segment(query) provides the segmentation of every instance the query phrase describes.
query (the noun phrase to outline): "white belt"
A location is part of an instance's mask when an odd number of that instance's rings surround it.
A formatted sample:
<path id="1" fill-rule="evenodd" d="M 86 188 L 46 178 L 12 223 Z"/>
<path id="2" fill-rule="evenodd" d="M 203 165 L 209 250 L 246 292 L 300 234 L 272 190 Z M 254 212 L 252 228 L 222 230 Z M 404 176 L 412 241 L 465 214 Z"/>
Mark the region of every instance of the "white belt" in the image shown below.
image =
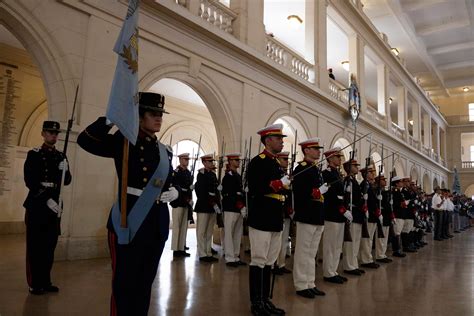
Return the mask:
<path id="1" fill-rule="evenodd" d="M 140 197 L 143 192 L 143 190 L 131 187 L 127 187 L 127 194 L 130 194 L 136 196 Z"/>
<path id="2" fill-rule="evenodd" d="M 44 187 L 52 187 L 52 188 L 56 187 L 56 184 L 52 182 L 41 182 L 40 184 Z"/>

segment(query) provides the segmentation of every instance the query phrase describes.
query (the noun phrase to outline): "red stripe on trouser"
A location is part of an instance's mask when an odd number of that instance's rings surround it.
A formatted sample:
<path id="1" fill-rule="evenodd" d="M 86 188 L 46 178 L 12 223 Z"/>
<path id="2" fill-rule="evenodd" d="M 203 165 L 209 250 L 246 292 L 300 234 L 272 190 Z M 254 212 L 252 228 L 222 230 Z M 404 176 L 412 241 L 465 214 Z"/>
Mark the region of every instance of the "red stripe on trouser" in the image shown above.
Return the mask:
<path id="1" fill-rule="evenodd" d="M 109 246 L 111 258 L 112 268 L 112 292 L 110 306 L 110 314 L 111 316 L 115 316 L 117 315 L 116 304 L 114 295 L 113 290 L 113 283 L 115 278 L 116 266 L 116 256 L 115 241 L 116 237 L 114 233 L 109 231 L 108 235 L 109 239 Z"/>

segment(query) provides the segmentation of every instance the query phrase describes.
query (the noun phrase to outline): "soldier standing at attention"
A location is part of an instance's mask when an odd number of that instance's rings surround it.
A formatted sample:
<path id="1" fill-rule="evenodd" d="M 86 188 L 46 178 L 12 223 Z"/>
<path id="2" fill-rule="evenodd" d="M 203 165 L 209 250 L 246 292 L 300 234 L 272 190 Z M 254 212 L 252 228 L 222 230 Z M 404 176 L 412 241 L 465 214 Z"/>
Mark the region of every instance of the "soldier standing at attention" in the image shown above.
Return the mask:
<path id="1" fill-rule="evenodd" d="M 382 197 L 381 203 L 382 225 L 384 238 L 376 237 L 375 252 L 376 260 L 377 262 L 388 263 L 392 262 L 392 259 L 388 258 L 386 254 L 388 242 L 389 234 L 389 230 L 391 223 L 394 218 L 393 213 L 391 209 L 390 198 L 390 192 L 387 190 L 385 190 L 386 184 L 386 179 L 383 174 L 375 178 L 375 183 L 380 190 Z"/>
<path id="2" fill-rule="evenodd" d="M 212 239 L 214 226 L 216 222 L 216 214 L 221 214 L 222 212 L 220 207 L 217 186 L 217 177 L 215 171 L 215 159 L 213 154 L 209 154 L 200 157 L 204 167 L 199 170 L 195 187 L 197 198 L 195 209 L 197 216 L 197 226 L 196 230 L 198 247 L 198 254 L 200 262 L 215 262 L 219 260 L 212 255 Z"/>
<path id="3" fill-rule="evenodd" d="M 155 278 L 158 266 L 169 232 L 169 213 L 167 203 L 176 200 L 179 196 L 179 189 L 171 186 L 172 173 L 173 169 L 171 165 L 172 153 L 171 148 L 160 143 L 155 134 L 160 131 L 162 124 L 162 117 L 165 112 L 164 105 L 164 95 L 142 91 L 139 95 L 139 133 L 135 145 L 129 144 L 127 195 L 127 223 L 129 228 L 133 228 L 128 243 L 124 240 L 123 229 L 120 224 L 120 212 L 119 203 L 115 204 L 110 214 L 107 226 L 108 230 L 108 239 L 112 262 L 112 293 L 110 315 L 135 315 L 146 316 L 149 308 L 152 285 Z M 107 121 L 105 117 L 100 117 L 78 135 L 77 143 L 85 150 L 97 156 L 114 159 L 116 171 L 119 178 L 119 189 L 122 178 L 122 168 L 124 136 L 120 131 L 108 134 L 112 127 Z M 151 204 L 150 208 L 143 206 Z"/>
<path id="4" fill-rule="evenodd" d="M 329 188 L 324 195 L 324 209 L 325 219 L 324 226 L 325 228 L 323 240 L 323 270 L 324 280 L 332 283 L 341 284 L 347 281 L 347 278 L 340 276 L 337 272 L 343 245 L 344 237 L 344 226 L 347 221 L 352 222 L 353 218 L 351 213 L 344 207 L 344 188 L 342 178 L 339 171 L 342 155 L 340 147 L 337 147 L 324 152 L 328 165 L 327 169 L 322 172 L 324 182 L 328 184 Z"/>
<path id="5" fill-rule="evenodd" d="M 243 219 L 247 216 L 247 212 L 245 204 L 245 200 L 243 192 L 241 175 L 237 171 L 240 166 L 240 153 L 234 153 L 226 155 L 228 163 L 227 170 L 222 181 L 222 187 L 224 219 L 224 246 L 226 265 L 232 267 L 236 267 L 245 265 L 247 264 L 240 260 L 240 247 L 243 230 Z"/>
<path id="6" fill-rule="evenodd" d="M 59 288 L 51 284 L 51 271 L 54 259 L 54 253 L 60 231 L 60 216 L 62 205 L 58 205 L 59 193 L 63 169 L 66 169 L 64 184 L 69 185 L 72 179 L 67 163 L 64 163 L 64 154 L 55 148 L 60 130 L 60 123 L 53 121 L 44 121 L 41 135 L 44 140 L 43 146 L 29 150 L 24 166 L 24 180 L 29 192 L 23 205 L 26 210 L 25 216 L 26 232 L 26 258 L 27 280 L 31 294 L 40 295 L 46 292 L 58 292 Z"/>
<path id="7" fill-rule="evenodd" d="M 274 306 L 269 297 L 270 292 L 271 268 L 277 259 L 281 245 L 281 234 L 283 227 L 283 210 L 285 199 L 283 192 L 288 189 L 291 182 L 288 176 L 284 175 L 276 156 L 283 148 L 283 128 L 282 124 L 274 124 L 258 131 L 265 150 L 250 161 L 248 169 L 248 179 L 250 204 L 248 217 L 249 231 L 249 237 L 251 245 L 251 260 L 249 272 L 249 286 L 251 305 L 251 310 L 254 315 L 284 315 L 285 311 Z"/>
<path id="8" fill-rule="evenodd" d="M 315 287 L 315 275 L 316 257 L 321 237 L 324 230 L 324 198 L 323 194 L 327 192 L 328 188 L 324 182 L 319 167 L 313 165 L 317 164 L 321 153 L 320 138 L 313 138 L 299 143 L 304 155 L 304 160 L 299 163 L 294 172 L 295 176 L 293 183 L 295 214 L 294 218 L 297 226 L 296 234 L 296 246 L 294 260 L 294 270 L 293 277 L 297 295 L 308 298 L 315 298 L 316 295 L 322 296 L 326 294 Z"/>
<path id="9" fill-rule="evenodd" d="M 393 256 L 402 258 L 407 255 L 401 251 L 401 238 L 400 236 L 403 230 L 405 223 L 404 217 L 407 211 L 407 204 L 405 200 L 404 196 L 402 192 L 403 185 L 401 177 L 395 175 L 392 179 L 393 192 L 392 192 L 394 220 L 395 221 L 394 230 L 394 237 L 392 240 L 392 244 Z"/>
<path id="10" fill-rule="evenodd" d="M 173 185 L 181 188 L 182 193 L 181 197 L 169 204 L 173 207 L 172 212 L 172 238 L 171 247 L 174 257 L 188 257 L 191 255 L 185 251 L 186 238 L 188 223 L 188 211 L 190 207 L 192 210 L 192 192 L 191 187 L 193 180 L 190 172 L 188 168 L 190 158 L 189 157 L 189 153 L 183 153 L 178 155 L 179 161 L 179 165 L 173 172 L 172 177 L 173 175 L 172 181 Z"/>

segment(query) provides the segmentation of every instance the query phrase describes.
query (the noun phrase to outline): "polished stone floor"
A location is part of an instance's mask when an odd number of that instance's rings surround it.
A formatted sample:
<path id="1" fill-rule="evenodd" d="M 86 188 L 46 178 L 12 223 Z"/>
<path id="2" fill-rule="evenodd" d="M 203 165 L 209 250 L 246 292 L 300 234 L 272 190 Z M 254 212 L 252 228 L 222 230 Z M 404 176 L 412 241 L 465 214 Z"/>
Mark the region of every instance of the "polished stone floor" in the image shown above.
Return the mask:
<path id="1" fill-rule="evenodd" d="M 321 267 L 317 266 L 317 285 L 328 295 L 311 300 L 295 296 L 291 275 L 277 277 L 274 302 L 286 310 L 288 315 L 446 315 L 474 315 L 474 228 L 443 242 L 432 242 L 417 253 L 383 266 L 377 270 L 369 271 L 362 277 L 349 277 L 348 283 L 341 285 L 329 284 L 322 281 Z M 40 296 L 28 295 L 24 271 L 24 235 L 19 235 L 0 236 L 0 316 L 18 315 L 31 316 L 54 315 L 107 315 L 110 290 L 111 271 L 108 259 L 56 262 L 53 271 L 53 280 L 61 289 L 60 293 Z M 150 315 L 249 315 L 248 290 L 248 268 L 228 268 L 222 259 L 216 264 L 201 264 L 196 259 L 195 230 L 189 230 L 188 241 L 192 254 L 190 258 L 173 260 L 168 242 L 154 285 Z"/>

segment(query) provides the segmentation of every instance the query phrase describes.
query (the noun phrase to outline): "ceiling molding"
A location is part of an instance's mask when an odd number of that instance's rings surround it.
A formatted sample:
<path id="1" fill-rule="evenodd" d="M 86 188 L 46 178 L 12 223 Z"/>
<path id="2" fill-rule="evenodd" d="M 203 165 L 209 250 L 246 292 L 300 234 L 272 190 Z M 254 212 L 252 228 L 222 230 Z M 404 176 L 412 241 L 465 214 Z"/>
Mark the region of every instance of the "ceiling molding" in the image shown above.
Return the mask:
<path id="1" fill-rule="evenodd" d="M 419 39 L 416 33 L 415 28 L 411 20 L 403 10 L 401 5 L 400 0 L 392 0 L 387 2 L 388 6 L 396 20 L 399 24 L 400 28 L 405 31 L 411 43 L 426 66 L 429 69 L 430 73 L 437 83 L 442 87 L 441 90 L 446 97 L 450 96 L 448 89 L 445 87 L 443 77 L 437 68 L 435 63 L 432 58 L 428 53 L 426 47 L 421 39 Z"/>
<path id="2" fill-rule="evenodd" d="M 447 2 L 445 1 L 447 0 L 424 0 L 424 1 L 416 3 L 410 3 L 403 5 L 403 9 L 406 11 L 415 11 L 425 9 L 434 5 Z"/>
<path id="3" fill-rule="evenodd" d="M 474 60 L 468 60 L 466 61 L 456 62 L 439 65 L 438 64 L 438 69 L 441 70 L 446 70 L 462 68 L 469 67 L 474 67 Z"/>
<path id="4" fill-rule="evenodd" d="M 430 48 L 427 50 L 430 55 L 436 55 L 448 53 L 458 51 L 472 49 L 470 50 L 474 50 L 474 41 L 469 41 L 471 42 L 465 42 L 454 44 L 446 45 Z"/>
<path id="5" fill-rule="evenodd" d="M 422 36 L 426 36 L 430 35 L 434 33 L 450 30 L 462 28 L 470 26 L 470 20 L 468 19 L 456 20 L 451 19 L 448 21 L 443 21 L 440 23 L 435 23 L 431 25 L 424 26 L 416 28 L 415 31 L 418 35 Z"/>
<path id="6" fill-rule="evenodd" d="M 466 86 L 474 86 L 474 77 L 471 75 L 469 75 L 464 78 L 460 79 L 459 78 L 455 79 L 446 80 L 445 83 L 446 87 L 451 88 L 461 87 Z"/>

